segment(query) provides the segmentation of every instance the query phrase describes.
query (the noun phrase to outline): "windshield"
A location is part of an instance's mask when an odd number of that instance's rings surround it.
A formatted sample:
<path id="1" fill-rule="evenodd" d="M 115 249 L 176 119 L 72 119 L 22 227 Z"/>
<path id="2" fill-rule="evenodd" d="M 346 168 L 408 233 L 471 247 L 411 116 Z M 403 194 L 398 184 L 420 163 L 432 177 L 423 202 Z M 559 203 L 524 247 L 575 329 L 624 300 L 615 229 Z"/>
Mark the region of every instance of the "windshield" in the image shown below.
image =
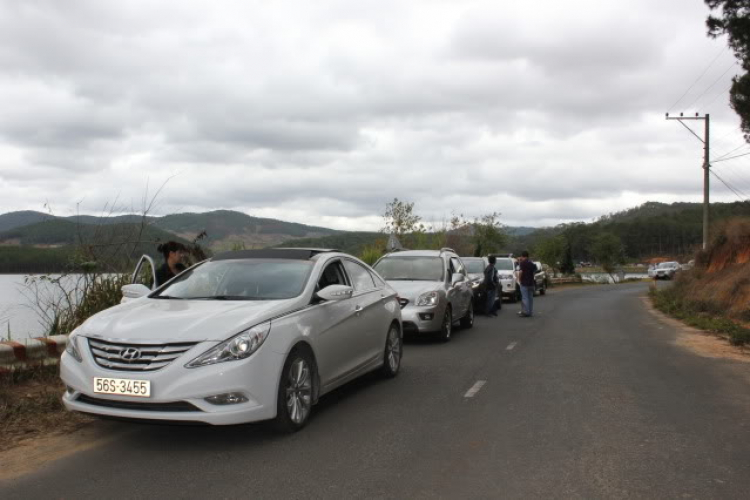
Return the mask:
<path id="1" fill-rule="evenodd" d="M 658 264 L 657 269 L 669 269 L 674 268 L 678 265 L 674 262 L 666 262 Z"/>
<path id="2" fill-rule="evenodd" d="M 302 292 L 312 268 L 312 263 L 308 261 L 292 260 L 283 260 L 248 259 L 244 260 L 231 260 L 211 261 L 185 272 L 166 287 L 150 297 L 161 299 L 243 300 L 276 300 L 296 297 Z"/>
<path id="3" fill-rule="evenodd" d="M 388 257 L 379 261 L 374 268 L 384 279 L 389 280 L 443 281 L 443 259 L 439 257 Z"/>
<path id="4" fill-rule="evenodd" d="M 484 260 L 480 258 L 464 258 L 462 260 L 465 266 L 468 273 L 473 274 L 481 274 L 484 272 L 485 266 Z"/>
<path id="5" fill-rule="evenodd" d="M 515 271 L 515 265 L 513 260 L 508 258 L 504 258 L 502 259 L 497 259 L 495 266 L 498 271 Z"/>

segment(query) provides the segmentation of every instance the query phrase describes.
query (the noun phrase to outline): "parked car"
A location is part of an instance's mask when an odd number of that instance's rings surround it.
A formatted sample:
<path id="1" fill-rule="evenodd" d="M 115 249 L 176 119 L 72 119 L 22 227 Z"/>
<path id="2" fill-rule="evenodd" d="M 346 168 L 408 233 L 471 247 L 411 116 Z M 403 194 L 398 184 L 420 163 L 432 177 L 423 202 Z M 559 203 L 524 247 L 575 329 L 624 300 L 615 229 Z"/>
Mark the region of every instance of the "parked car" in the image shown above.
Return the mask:
<path id="1" fill-rule="evenodd" d="M 399 294 L 402 305 L 403 328 L 405 333 L 428 334 L 437 334 L 439 339 L 446 342 L 451 339 L 454 324 L 459 321 L 463 328 L 472 328 L 474 320 L 474 314 L 472 286 L 461 258 L 451 249 L 445 248 L 440 250 L 414 250 L 389 253 L 379 259 L 373 267 Z"/>
<path id="2" fill-rule="evenodd" d="M 650 278 L 659 279 L 673 279 L 676 273 L 682 269 L 679 263 L 671 261 L 672 262 L 663 262 L 659 264 L 654 268 L 649 270 L 648 274 Z"/>
<path id="3" fill-rule="evenodd" d="M 277 427 L 290 432 L 304 427 L 318 398 L 354 378 L 377 369 L 388 377 L 397 376 L 402 356 L 401 310 L 396 291 L 362 261 L 341 252 L 315 249 L 271 249 L 237 251 L 220 254 L 188 269 L 154 291 L 141 284 L 126 285 L 123 290 L 132 300 L 94 315 L 71 334 L 60 364 L 61 376 L 66 388 L 62 401 L 69 410 L 118 418 L 196 422 L 221 425 L 273 419 Z"/>
<path id="4" fill-rule="evenodd" d="M 534 262 L 537 269 L 537 271 L 534 276 L 535 280 L 535 292 L 537 292 L 541 295 L 545 295 L 549 283 L 548 278 L 546 271 L 546 266 L 540 262 Z"/>
<path id="5" fill-rule="evenodd" d="M 500 300 L 507 298 L 512 302 L 520 301 L 520 286 L 517 281 L 516 270 L 516 260 L 510 257 L 496 257 L 496 267 L 500 284 L 501 293 L 499 293 Z"/>
<path id="6" fill-rule="evenodd" d="M 486 307 L 486 297 L 487 297 L 484 271 L 490 263 L 488 257 L 462 257 L 461 259 L 466 267 L 468 275 L 472 288 L 474 296 L 474 311 L 480 310 L 484 311 Z M 502 307 L 502 300 L 497 300 L 496 302 L 498 309 Z"/>

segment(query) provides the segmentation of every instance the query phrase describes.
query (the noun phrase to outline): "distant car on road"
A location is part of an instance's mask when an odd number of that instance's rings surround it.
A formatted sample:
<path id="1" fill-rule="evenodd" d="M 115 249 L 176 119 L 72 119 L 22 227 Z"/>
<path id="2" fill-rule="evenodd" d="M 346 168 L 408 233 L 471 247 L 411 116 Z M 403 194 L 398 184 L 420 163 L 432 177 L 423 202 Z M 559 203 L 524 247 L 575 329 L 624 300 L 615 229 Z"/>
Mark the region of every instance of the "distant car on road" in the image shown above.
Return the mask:
<path id="1" fill-rule="evenodd" d="M 270 249 L 226 252 L 194 266 L 153 291 L 142 284 L 129 284 L 122 289 L 131 300 L 92 316 L 71 334 L 60 364 L 61 377 L 66 386 L 63 401 L 68 410 L 119 418 L 196 422 L 221 425 L 273 419 L 280 429 L 292 432 L 304 427 L 318 398 L 350 380 L 377 369 L 389 378 L 398 374 L 402 355 L 401 309 L 396 292 L 362 261 L 338 251 L 311 249 Z"/>
<path id="2" fill-rule="evenodd" d="M 544 264 L 535 261 L 534 263 L 537 269 L 537 271 L 534 276 L 535 280 L 535 292 L 537 292 L 541 295 L 545 295 L 548 285 L 548 278 Z"/>
<path id="3" fill-rule="evenodd" d="M 472 328 L 474 321 L 473 292 L 467 271 L 461 259 L 452 249 L 445 248 L 440 250 L 414 250 L 393 252 L 385 255 L 374 265 L 374 269 L 398 292 L 402 302 L 402 311 L 404 333 L 432 334 L 437 332 L 439 339 L 447 343 L 451 338 L 454 323 L 459 321 L 463 328 Z"/>
<path id="4" fill-rule="evenodd" d="M 499 295 L 501 301 L 503 298 L 507 298 L 512 302 L 520 301 L 520 286 L 517 281 L 516 272 L 516 260 L 510 257 L 497 257 L 496 262 L 496 267 L 500 283 L 500 288 L 501 292 Z"/>
<path id="5" fill-rule="evenodd" d="M 663 262 L 659 264 L 654 268 L 650 269 L 648 273 L 649 277 L 656 279 L 664 279 L 669 280 L 673 279 L 677 272 L 681 271 L 682 268 L 678 262 L 671 261 L 669 262 Z"/>

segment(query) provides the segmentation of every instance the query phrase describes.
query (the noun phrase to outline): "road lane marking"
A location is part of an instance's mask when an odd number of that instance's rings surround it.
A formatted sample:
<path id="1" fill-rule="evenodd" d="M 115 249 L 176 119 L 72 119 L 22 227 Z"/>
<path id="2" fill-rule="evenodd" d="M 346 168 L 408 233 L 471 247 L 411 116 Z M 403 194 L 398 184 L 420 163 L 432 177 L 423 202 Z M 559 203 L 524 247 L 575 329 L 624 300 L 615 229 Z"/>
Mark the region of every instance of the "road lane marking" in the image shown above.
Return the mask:
<path id="1" fill-rule="evenodd" d="M 517 344 L 517 342 L 511 342 L 506 348 L 506 350 L 510 351 L 514 349 Z"/>
<path id="2" fill-rule="evenodd" d="M 483 380 L 479 380 L 468 390 L 464 396 L 464 398 L 471 398 L 475 396 L 479 391 L 486 383 L 487 382 Z"/>

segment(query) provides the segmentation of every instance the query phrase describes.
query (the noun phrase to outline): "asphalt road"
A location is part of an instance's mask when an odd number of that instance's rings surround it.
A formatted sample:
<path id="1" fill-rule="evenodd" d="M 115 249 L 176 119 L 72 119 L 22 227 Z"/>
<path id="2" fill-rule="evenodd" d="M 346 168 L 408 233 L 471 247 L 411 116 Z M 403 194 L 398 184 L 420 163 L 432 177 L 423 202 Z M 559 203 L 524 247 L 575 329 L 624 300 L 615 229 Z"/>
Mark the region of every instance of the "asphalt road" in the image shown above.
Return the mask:
<path id="1" fill-rule="evenodd" d="M 643 307 L 644 284 L 558 290 L 536 300 L 537 316 L 528 320 L 515 316 L 517 306 L 506 304 L 497 319 L 478 318 L 473 330 L 457 331 L 451 343 L 408 341 L 401 374 L 394 381 L 368 376 L 324 398 L 307 428 L 292 436 L 279 436 L 262 425 L 216 428 L 114 424 L 121 433 L 110 442 L 59 460 L 27 476 L 0 484 L 0 498 L 305 498 L 748 498 L 750 494 L 750 363 L 701 357 L 673 343 L 675 332 L 655 318 Z"/>

